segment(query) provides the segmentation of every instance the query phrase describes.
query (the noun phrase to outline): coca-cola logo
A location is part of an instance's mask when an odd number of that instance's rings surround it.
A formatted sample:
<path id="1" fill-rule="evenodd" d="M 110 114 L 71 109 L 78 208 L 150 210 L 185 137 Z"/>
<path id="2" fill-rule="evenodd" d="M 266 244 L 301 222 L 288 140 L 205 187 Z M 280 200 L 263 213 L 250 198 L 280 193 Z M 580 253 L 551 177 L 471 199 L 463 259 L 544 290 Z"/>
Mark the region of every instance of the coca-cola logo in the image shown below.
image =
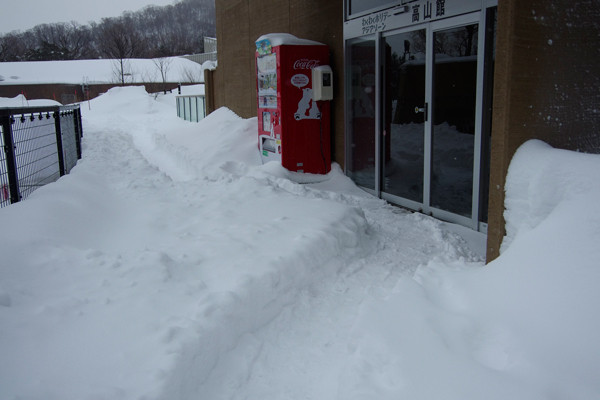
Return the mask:
<path id="1" fill-rule="evenodd" d="M 318 66 L 319 66 L 320 62 L 319 60 L 312 60 L 304 58 L 305 59 L 300 59 L 295 61 L 293 65 L 294 70 L 295 69 L 312 69 Z"/>

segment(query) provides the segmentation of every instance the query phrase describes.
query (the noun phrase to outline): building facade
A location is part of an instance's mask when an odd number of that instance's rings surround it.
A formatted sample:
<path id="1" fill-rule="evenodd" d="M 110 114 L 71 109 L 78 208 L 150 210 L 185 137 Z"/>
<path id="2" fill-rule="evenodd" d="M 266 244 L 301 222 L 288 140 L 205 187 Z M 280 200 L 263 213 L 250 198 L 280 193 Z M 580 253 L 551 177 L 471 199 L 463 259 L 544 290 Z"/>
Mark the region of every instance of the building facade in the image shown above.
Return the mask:
<path id="1" fill-rule="evenodd" d="M 542 139 L 554 147 L 593 153 L 600 153 L 600 49 L 600 12 L 594 1 L 438 0 L 341 0 L 334 2 L 307 0 L 216 0 L 219 65 L 210 78 L 215 107 L 226 106 L 245 118 L 256 115 L 255 40 L 263 34 L 282 32 L 327 44 L 330 49 L 334 79 L 332 157 L 361 188 L 394 204 L 488 233 L 488 261 L 498 256 L 504 233 L 504 185 L 509 163 L 516 149 L 530 138 Z"/>

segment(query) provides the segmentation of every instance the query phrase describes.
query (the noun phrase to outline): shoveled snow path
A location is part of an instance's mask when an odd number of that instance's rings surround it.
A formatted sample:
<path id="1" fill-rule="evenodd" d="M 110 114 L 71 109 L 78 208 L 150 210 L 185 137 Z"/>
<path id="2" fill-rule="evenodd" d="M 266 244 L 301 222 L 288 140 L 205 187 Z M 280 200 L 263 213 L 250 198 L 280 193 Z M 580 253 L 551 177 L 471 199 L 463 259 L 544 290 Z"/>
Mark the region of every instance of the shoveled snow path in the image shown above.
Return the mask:
<path id="1" fill-rule="evenodd" d="M 276 164 L 261 165 L 255 145 L 256 119 L 242 120 L 228 110 L 217 110 L 198 125 L 174 117 L 171 104 L 163 105 L 138 88 L 115 89 L 92 102 L 91 111 L 84 108 L 84 156 L 70 174 L 36 191 L 27 200 L 0 211 L 0 225 L 13 227 L 2 238 L 0 274 L 0 353 L 11 362 L 0 363 L 0 397 L 10 399 L 176 399 L 256 397 L 279 399 L 287 392 L 290 398 L 334 396 L 338 387 L 358 372 L 346 370 L 346 364 L 358 365 L 350 330 L 365 298 L 373 299 L 432 258 L 475 260 L 464 242 L 435 220 L 394 208 L 356 188 L 337 166 L 322 183 L 300 184 L 293 181 L 316 178 L 290 174 Z M 332 376 L 316 379 L 325 371 Z"/>
<path id="2" fill-rule="evenodd" d="M 240 247 L 221 248 L 221 242 L 232 240 L 229 226 L 202 238 L 193 225 L 195 214 L 211 215 L 204 208 L 214 208 L 213 213 L 231 212 L 230 202 L 248 200 L 236 197 L 236 190 L 223 190 L 228 185 L 255 185 L 257 189 L 280 192 L 303 203 L 317 201 L 338 202 L 343 196 L 315 191 L 276 176 L 260 173 L 248 174 L 245 167 L 226 161 L 209 169 L 206 176 L 198 181 L 192 178 L 195 171 L 182 148 L 169 149 L 170 142 L 163 142 L 165 152 L 147 151 L 165 138 L 150 129 L 146 131 L 124 132 L 122 128 L 99 132 L 88 120 L 87 145 L 95 149 L 85 161 L 109 166 L 103 175 L 108 187 L 129 203 L 126 207 L 128 216 L 119 222 L 126 231 L 128 225 L 159 224 L 163 233 L 160 237 L 128 237 L 123 246 L 149 253 L 144 259 L 154 268 L 165 269 L 166 279 L 179 281 L 186 278 L 178 275 L 188 267 L 197 268 L 203 254 L 176 254 L 181 249 L 210 246 L 217 252 L 229 251 L 258 264 L 254 254 L 243 255 L 244 251 L 255 251 L 260 257 L 264 249 L 252 249 L 252 240 Z M 363 255 L 375 243 L 361 231 L 364 220 L 351 221 L 358 215 L 353 212 L 340 219 L 348 221 L 342 227 L 333 227 L 331 242 L 322 237 L 319 229 L 304 231 L 292 222 L 288 229 L 298 230 L 299 239 L 297 261 L 294 252 L 286 254 L 285 247 L 274 270 L 263 274 L 241 276 L 242 283 L 222 272 L 223 282 L 219 282 L 219 273 L 209 282 L 187 282 L 186 287 L 192 302 L 188 309 L 162 319 L 163 342 L 173 342 L 173 359 L 169 368 L 157 376 L 157 392 L 148 391 L 151 397 L 186 399 L 190 393 L 204 393 L 203 383 L 209 384 L 213 370 L 220 368 L 222 354 L 238 346 L 246 336 L 258 331 L 296 303 L 304 295 L 298 290 L 307 290 L 331 279 L 354 254 Z M 219 215 L 216 220 L 236 224 L 235 216 Z M 187 218 L 182 213 L 190 215 L 191 227 L 176 226 Z M 344 244 L 343 231 L 349 227 L 359 231 L 348 231 L 349 244 Z M 339 255 L 340 239 L 342 248 L 348 245 L 357 247 Z M 260 227 L 239 227 L 260 235 Z M 303 253 L 312 248 L 314 254 L 310 260 Z M 367 240 L 362 243 L 353 242 L 355 235 Z M 330 260 L 330 254 L 339 254 L 338 260 Z M 164 311 L 173 313 L 173 307 L 165 306 Z M 207 286 L 212 291 L 207 295 L 202 292 Z M 314 263 L 316 268 L 304 265 L 307 261 Z M 222 196 L 220 202 L 215 202 L 213 196 Z M 166 171 L 177 179 L 172 179 L 160 170 Z M 306 212 L 306 204 L 302 204 L 301 214 Z M 127 122 L 121 121 L 115 125 L 127 126 Z M 353 203 L 347 210 L 358 210 Z M 193 273 L 187 272 L 187 279 L 193 278 Z M 245 240 L 241 232 L 237 240 Z M 119 247 L 112 243 L 106 248 Z M 377 206 L 384 205 L 375 199 Z M 324 260 L 327 265 L 318 266 Z M 134 213 L 133 204 L 138 208 Z"/>
<path id="3" fill-rule="evenodd" d="M 171 370 L 165 372 L 160 398 L 185 398 L 191 393 L 202 394 L 202 398 L 279 398 L 286 393 L 292 398 L 335 398 L 346 377 L 345 367 L 353 356 L 352 325 L 363 299 L 386 294 L 401 277 L 410 276 L 417 267 L 443 255 L 444 260 L 479 260 L 461 237 L 447 230 L 443 224 L 431 218 L 396 208 L 359 190 L 337 170 L 328 182 L 301 185 L 281 177 L 276 168 L 273 175 L 252 173 L 245 166 L 225 161 L 209 171 L 200 185 L 213 185 L 216 191 L 222 190 L 220 179 L 236 184 L 249 177 L 278 191 L 287 193 L 305 202 L 311 199 L 330 201 L 362 211 L 367 222 L 367 233 L 353 232 L 363 239 L 352 249 L 324 249 L 325 254 L 338 254 L 332 259 L 319 255 L 319 246 L 329 246 L 326 241 L 312 243 L 316 259 L 326 262 L 306 277 L 306 256 L 299 252 L 297 260 L 285 260 L 276 279 L 291 279 L 288 290 L 266 294 L 260 292 L 272 290 L 263 280 L 252 280 L 232 297 L 211 299 L 215 304 L 204 317 L 214 320 L 209 326 L 189 328 L 197 334 L 180 341 L 178 356 Z M 165 238 L 167 242 L 177 228 L 168 224 L 170 210 L 183 210 L 191 214 L 201 206 L 203 196 L 211 196 L 208 191 L 200 190 L 194 178 L 194 158 L 161 136 L 146 132 L 136 132 L 131 140 L 128 134 L 104 132 L 97 146 L 105 145 L 122 153 L 114 156 L 124 164 L 112 171 L 115 181 L 123 180 L 123 172 L 130 168 L 135 179 L 143 168 L 146 180 L 128 183 L 136 186 L 131 193 L 135 196 L 145 192 L 137 186 L 149 187 L 148 195 L 164 198 L 164 209 L 156 211 L 158 220 L 165 224 Z M 148 152 L 157 143 L 140 143 L 140 139 L 158 142 L 165 150 L 161 158 L 158 151 Z M 172 323 L 175 335 L 181 335 L 182 327 Z M 177 206 L 183 197 L 188 208 Z M 175 180 L 161 173 L 158 168 L 168 172 Z M 174 255 L 167 255 L 167 260 L 178 261 Z M 329 371 L 330 377 L 322 377 L 322 371 Z M 354 228 L 364 229 L 358 221 Z M 271 300 L 261 302 L 260 296 Z M 219 311 L 213 314 L 213 307 L 217 307 Z"/>
<path id="4" fill-rule="evenodd" d="M 256 148 L 256 118 L 243 120 L 226 109 L 217 110 L 196 125 L 175 118 L 173 96 L 150 96 L 141 88 L 115 88 L 84 106 L 84 157 L 68 175 L 35 191 L 28 199 L 0 210 L 0 246 L 0 398 L 38 400 L 334 399 L 353 400 L 507 399 L 598 398 L 599 331 L 598 218 L 594 218 L 600 193 L 597 176 L 599 156 L 554 149 L 537 141 L 525 143 L 516 154 L 507 177 L 507 224 L 509 245 L 499 258 L 482 269 L 483 235 L 390 206 L 356 188 L 336 165 L 327 177 L 292 174 L 275 163 L 261 165 Z"/>
<path id="5" fill-rule="evenodd" d="M 219 362 L 207 377 L 197 377 L 204 380 L 198 391 L 203 397 L 213 399 L 337 399 L 365 397 L 352 389 L 353 372 L 349 368 L 364 367 L 371 376 L 368 380 L 389 379 L 389 366 L 383 361 L 378 364 L 370 364 L 368 357 L 361 361 L 361 355 L 355 353 L 357 345 L 352 337 L 353 329 L 361 304 L 386 297 L 401 278 L 410 277 L 418 267 L 434 259 L 449 261 L 480 261 L 461 237 L 445 228 L 445 224 L 422 215 L 409 213 L 367 196 L 341 197 L 330 193 L 339 200 L 359 205 L 365 212 L 375 244 L 370 253 L 343 265 L 338 265 L 337 274 L 304 290 L 270 323 L 253 332 L 247 332 L 239 336 L 234 348 L 220 357 Z M 327 192 L 314 192 L 318 196 L 327 196 Z"/>

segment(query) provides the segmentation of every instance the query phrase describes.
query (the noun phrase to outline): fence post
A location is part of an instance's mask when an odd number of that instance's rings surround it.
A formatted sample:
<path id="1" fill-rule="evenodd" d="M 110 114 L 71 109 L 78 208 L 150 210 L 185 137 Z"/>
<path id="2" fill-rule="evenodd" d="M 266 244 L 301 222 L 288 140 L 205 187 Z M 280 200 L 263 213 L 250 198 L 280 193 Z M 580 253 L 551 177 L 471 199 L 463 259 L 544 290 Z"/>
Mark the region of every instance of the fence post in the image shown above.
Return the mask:
<path id="1" fill-rule="evenodd" d="M 20 201 L 20 195 L 18 182 L 17 169 L 15 155 L 15 148 L 12 135 L 12 122 L 13 120 L 11 115 L 1 116 L 1 121 L 4 143 L 4 149 L 6 157 L 7 170 L 7 174 L 9 182 L 9 187 L 11 203 L 15 203 Z"/>
<path id="2" fill-rule="evenodd" d="M 77 153 L 77 158 L 80 159 L 82 158 L 81 141 L 82 136 L 83 138 L 83 133 L 81 117 L 81 108 L 79 107 L 75 109 L 75 113 L 74 118 L 76 128 L 75 130 L 75 134 Z"/>
<path id="3" fill-rule="evenodd" d="M 65 175 L 64 154 L 63 152 L 62 137 L 60 119 L 60 110 L 57 109 L 54 113 L 55 123 L 55 129 L 57 148 L 58 161 L 59 165 L 59 170 L 60 176 Z"/>
<path id="4" fill-rule="evenodd" d="M 215 111 L 216 106 L 215 103 L 215 79 L 214 77 L 215 71 L 210 70 L 205 68 L 204 72 L 205 90 L 205 102 L 206 100 L 205 109 L 205 114 L 207 115 Z"/>

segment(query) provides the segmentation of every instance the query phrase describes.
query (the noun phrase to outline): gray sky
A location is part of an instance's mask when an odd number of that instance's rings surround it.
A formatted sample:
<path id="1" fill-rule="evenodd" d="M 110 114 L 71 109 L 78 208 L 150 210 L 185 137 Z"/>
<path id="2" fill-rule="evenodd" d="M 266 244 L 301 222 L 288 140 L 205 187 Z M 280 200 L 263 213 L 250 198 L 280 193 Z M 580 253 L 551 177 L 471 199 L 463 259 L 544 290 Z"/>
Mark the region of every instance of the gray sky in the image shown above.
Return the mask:
<path id="1" fill-rule="evenodd" d="M 124 11 L 136 11 L 150 5 L 162 6 L 179 2 L 176 0 L 2 0 L 0 7 L 0 35 L 16 30 L 25 31 L 39 24 L 46 23 L 66 22 L 75 21 L 83 25 L 93 21 L 99 22 L 101 18 L 119 16 Z"/>

